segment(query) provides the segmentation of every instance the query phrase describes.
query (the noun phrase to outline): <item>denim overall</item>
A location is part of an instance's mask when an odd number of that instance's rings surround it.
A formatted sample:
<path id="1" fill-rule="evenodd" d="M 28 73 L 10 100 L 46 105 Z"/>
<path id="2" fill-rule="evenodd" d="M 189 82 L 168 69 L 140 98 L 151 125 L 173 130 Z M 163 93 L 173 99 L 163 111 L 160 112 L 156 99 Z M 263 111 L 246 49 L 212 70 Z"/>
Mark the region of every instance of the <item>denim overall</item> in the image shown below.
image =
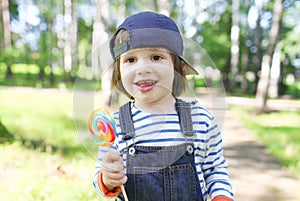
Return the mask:
<path id="1" fill-rule="evenodd" d="M 126 192 L 128 196 L 129 201 L 203 201 L 201 189 L 196 170 L 194 158 L 194 151 L 193 142 L 172 146 L 139 146 L 134 144 L 129 146 L 124 152 L 126 155 L 126 164 L 128 181 L 125 185 Z M 176 102 L 176 108 L 179 118 L 181 130 L 183 133 L 186 139 L 194 137 L 193 128 L 192 124 L 190 103 L 188 103 L 178 99 Z M 124 134 L 123 140 L 135 139 L 134 125 L 132 120 L 130 104 L 128 103 L 120 108 L 120 124 L 121 130 Z M 121 193 L 116 200 L 123 200 Z"/>

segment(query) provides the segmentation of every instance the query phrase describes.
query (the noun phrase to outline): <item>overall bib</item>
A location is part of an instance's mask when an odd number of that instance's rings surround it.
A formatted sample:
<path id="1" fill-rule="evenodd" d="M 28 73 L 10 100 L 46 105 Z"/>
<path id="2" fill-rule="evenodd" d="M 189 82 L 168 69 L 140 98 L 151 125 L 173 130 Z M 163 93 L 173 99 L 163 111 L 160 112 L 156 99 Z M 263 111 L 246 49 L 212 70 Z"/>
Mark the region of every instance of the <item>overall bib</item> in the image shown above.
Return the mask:
<path id="1" fill-rule="evenodd" d="M 202 193 L 195 165 L 194 156 L 194 147 L 192 142 L 187 144 L 187 142 L 182 144 L 173 146 L 140 146 L 133 144 L 126 148 L 123 154 L 126 154 L 126 165 L 128 180 L 125 186 L 129 201 L 203 201 Z M 179 117 L 180 127 L 186 139 L 194 137 L 191 115 L 190 103 L 188 103 L 178 99 L 176 102 L 176 109 Z M 128 103 L 120 108 L 120 121 L 121 131 L 125 134 L 123 140 L 135 139 L 134 125 L 132 120 L 130 104 Z M 123 200 L 121 193 L 116 200 Z"/>

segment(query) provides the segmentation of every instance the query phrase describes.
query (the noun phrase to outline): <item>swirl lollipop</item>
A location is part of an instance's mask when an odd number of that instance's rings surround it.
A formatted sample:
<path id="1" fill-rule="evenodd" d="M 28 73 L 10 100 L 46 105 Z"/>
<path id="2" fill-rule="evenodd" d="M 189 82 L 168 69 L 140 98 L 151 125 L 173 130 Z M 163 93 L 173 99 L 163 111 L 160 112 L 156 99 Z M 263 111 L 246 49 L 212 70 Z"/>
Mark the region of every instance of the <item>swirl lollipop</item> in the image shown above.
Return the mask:
<path id="1" fill-rule="evenodd" d="M 109 146 L 113 144 L 116 137 L 115 132 L 116 134 L 116 124 L 114 120 L 108 111 L 104 109 L 96 109 L 91 115 L 89 119 L 88 127 L 91 134 L 92 139 L 96 142 L 101 146 Z"/>
<path id="2" fill-rule="evenodd" d="M 88 124 L 88 128 L 90 132 L 92 139 L 100 145 L 98 146 L 110 146 L 114 143 L 116 136 L 116 123 L 115 121 L 107 109 L 96 109 L 90 116 Z M 128 198 L 125 189 L 123 185 L 121 185 L 121 188 L 125 201 L 128 201 Z"/>

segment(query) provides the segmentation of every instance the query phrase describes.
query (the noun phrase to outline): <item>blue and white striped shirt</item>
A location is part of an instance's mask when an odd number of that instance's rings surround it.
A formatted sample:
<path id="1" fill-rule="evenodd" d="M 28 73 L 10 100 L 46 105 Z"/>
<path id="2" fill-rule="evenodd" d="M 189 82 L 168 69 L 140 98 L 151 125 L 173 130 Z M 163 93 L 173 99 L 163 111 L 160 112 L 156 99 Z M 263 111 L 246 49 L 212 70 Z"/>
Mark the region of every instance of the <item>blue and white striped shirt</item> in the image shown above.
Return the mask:
<path id="1" fill-rule="evenodd" d="M 180 128 L 179 118 L 177 113 L 171 114 L 152 114 L 146 113 L 136 108 L 131 104 L 132 119 L 133 119 L 135 131 L 135 138 L 126 141 L 122 140 L 123 134 L 121 134 L 118 111 L 114 116 L 117 124 L 117 137 L 113 146 L 115 148 L 120 151 L 134 143 L 140 146 L 170 146 L 177 145 L 188 142 L 194 143 L 195 152 L 194 152 L 196 168 L 203 195 L 205 201 L 208 196 L 212 199 L 217 196 L 225 196 L 233 199 L 232 187 L 229 181 L 229 175 L 227 169 L 227 163 L 223 156 L 223 151 L 221 134 L 219 128 L 215 122 L 213 116 L 197 102 L 193 104 L 191 109 L 193 129 L 195 133 L 195 137 L 188 138 L 183 135 Z M 96 190 L 100 195 L 101 193 L 97 185 L 98 174 L 100 170 L 103 153 L 103 149 L 99 149 L 98 160 L 95 169 L 94 185 Z M 126 155 L 123 156 L 124 165 L 126 165 Z"/>

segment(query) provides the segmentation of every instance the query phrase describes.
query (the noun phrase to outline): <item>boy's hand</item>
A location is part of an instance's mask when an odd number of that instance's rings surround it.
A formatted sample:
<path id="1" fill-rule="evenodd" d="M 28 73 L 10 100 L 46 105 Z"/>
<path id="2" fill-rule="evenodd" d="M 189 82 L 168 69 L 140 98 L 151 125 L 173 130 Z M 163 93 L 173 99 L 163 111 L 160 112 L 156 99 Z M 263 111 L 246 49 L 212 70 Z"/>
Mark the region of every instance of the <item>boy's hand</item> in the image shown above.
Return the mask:
<path id="1" fill-rule="evenodd" d="M 113 191 L 115 187 L 119 187 L 127 182 L 127 176 L 125 176 L 124 167 L 122 159 L 119 154 L 116 150 L 110 149 L 104 156 L 103 158 L 101 170 L 103 175 L 102 180 L 108 191 Z"/>

